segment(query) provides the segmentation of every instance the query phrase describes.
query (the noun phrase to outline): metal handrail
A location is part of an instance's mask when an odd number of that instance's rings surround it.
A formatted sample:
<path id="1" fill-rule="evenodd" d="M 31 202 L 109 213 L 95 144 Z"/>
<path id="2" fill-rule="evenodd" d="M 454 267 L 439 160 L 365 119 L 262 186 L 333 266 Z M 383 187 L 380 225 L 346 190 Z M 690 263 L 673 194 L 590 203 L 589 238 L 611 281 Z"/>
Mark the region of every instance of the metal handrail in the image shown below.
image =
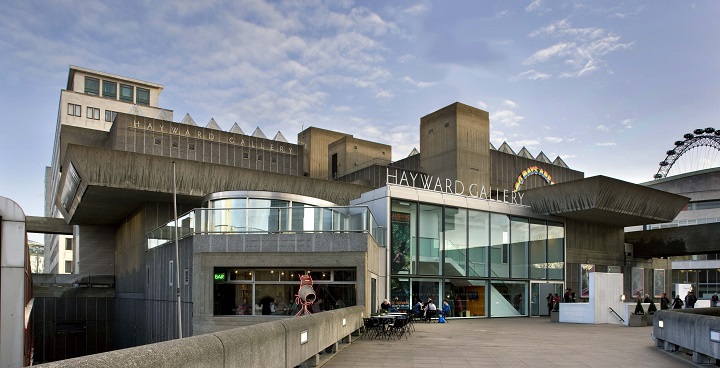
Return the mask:
<path id="1" fill-rule="evenodd" d="M 609 307 L 609 310 L 614 314 L 620 319 L 620 321 L 624 323 L 626 321 L 611 307 Z"/>

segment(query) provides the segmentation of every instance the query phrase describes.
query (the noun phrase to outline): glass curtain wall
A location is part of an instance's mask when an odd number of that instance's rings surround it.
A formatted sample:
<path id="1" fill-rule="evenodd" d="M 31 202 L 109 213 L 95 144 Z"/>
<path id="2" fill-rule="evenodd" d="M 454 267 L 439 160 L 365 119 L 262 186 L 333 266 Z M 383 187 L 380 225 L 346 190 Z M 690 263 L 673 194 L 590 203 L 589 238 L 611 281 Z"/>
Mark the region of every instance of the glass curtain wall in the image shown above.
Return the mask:
<path id="1" fill-rule="evenodd" d="M 442 207 L 433 205 L 420 204 L 419 209 L 419 274 L 426 275 L 441 275 L 440 251 L 442 227 L 443 223 L 442 218 Z"/>
<path id="2" fill-rule="evenodd" d="M 444 259 L 445 259 L 443 275 L 452 277 L 466 276 L 467 246 L 467 210 L 449 207 L 446 207 L 444 216 L 445 236 Z"/>
<path id="3" fill-rule="evenodd" d="M 511 278 L 528 278 L 528 254 L 529 232 L 529 224 L 527 218 L 512 217 L 511 241 L 512 239 L 510 260 L 511 266 Z"/>
<path id="4" fill-rule="evenodd" d="M 528 283 L 521 281 L 491 281 L 491 294 L 490 298 L 491 308 L 491 317 L 524 316 L 528 315 L 526 298 L 528 289 Z"/>
<path id="5" fill-rule="evenodd" d="M 468 217 L 469 218 L 468 229 L 469 240 L 468 245 L 468 276 L 488 277 L 488 267 L 489 231 L 489 213 L 473 210 L 469 210 Z"/>
<path id="6" fill-rule="evenodd" d="M 398 310 L 413 309 L 418 300 L 425 302 L 430 297 L 439 308 L 446 299 L 451 307 L 450 317 L 503 316 L 526 316 L 530 314 L 531 300 L 529 289 L 531 280 L 564 280 L 564 229 L 563 224 L 496 213 L 412 202 L 405 200 L 393 199 L 391 203 L 390 266 L 390 303 Z M 540 299 L 538 294 L 534 304 L 535 315 L 541 312 Z"/>
<path id="7" fill-rule="evenodd" d="M 491 213 L 490 218 L 490 243 L 491 277 L 509 277 L 509 257 L 510 227 L 510 221 L 509 216 L 503 214 Z"/>
<path id="8" fill-rule="evenodd" d="M 564 274 L 564 229 L 563 224 L 548 222 L 548 240 L 547 255 L 548 279 L 555 280 L 563 280 Z"/>
<path id="9" fill-rule="evenodd" d="M 530 220 L 530 278 L 535 279 L 547 279 L 547 227 L 544 221 L 534 220 Z"/>

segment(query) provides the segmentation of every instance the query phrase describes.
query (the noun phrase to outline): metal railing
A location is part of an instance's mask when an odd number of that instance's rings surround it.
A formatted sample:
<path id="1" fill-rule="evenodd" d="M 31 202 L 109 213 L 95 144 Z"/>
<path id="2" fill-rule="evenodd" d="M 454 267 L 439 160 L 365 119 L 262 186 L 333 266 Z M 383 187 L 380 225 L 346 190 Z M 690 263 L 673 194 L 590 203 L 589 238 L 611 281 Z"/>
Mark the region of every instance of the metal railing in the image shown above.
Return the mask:
<path id="1" fill-rule="evenodd" d="M 385 246 L 385 228 L 378 224 L 368 207 L 361 206 L 313 207 L 299 207 L 237 208 L 200 208 L 192 210 L 178 217 L 177 222 L 171 221 L 147 234 L 148 250 L 173 240 L 176 226 L 178 231 L 178 239 L 197 234 L 262 234 L 285 233 L 342 233 L 353 232 L 370 234 L 380 246 Z"/>

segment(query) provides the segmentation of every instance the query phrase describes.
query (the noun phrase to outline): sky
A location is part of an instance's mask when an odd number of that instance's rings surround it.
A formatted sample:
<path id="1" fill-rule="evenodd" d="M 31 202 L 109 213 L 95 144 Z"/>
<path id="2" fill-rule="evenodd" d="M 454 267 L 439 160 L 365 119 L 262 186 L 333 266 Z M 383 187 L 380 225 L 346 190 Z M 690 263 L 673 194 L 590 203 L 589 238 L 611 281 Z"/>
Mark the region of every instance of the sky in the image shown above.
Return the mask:
<path id="1" fill-rule="evenodd" d="M 391 145 L 393 160 L 402 159 L 419 146 L 419 119 L 456 101 L 490 112 L 490 142 L 497 148 L 505 141 L 518 153 L 524 146 L 534 155 L 560 156 L 570 168 L 584 172 L 586 177 L 603 175 L 635 183 L 650 181 L 676 140 L 697 128 L 720 127 L 720 30 L 720 1 L 695 1 L 491 1 L 392 1 L 310 0 L 302 1 L 220 0 L 128 1 L 5 0 L 0 17 L 0 107 L 0 194 L 17 202 L 28 216 L 44 216 L 44 170 L 50 164 L 61 89 L 66 87 L 70 64 L 164 85 L 159 106 L 173 110 L 175 122 L 188 114 L 202 127 L 213 118 L 226 131 L 236 122 L 247 134 L 259 127 L 269 138 L 279 131 L 293 144 L 302 128 L 320 127 Z M 699 148 L 683 156 L 688 172 L 696 162 L 717 167 L 717 150 Z"/>

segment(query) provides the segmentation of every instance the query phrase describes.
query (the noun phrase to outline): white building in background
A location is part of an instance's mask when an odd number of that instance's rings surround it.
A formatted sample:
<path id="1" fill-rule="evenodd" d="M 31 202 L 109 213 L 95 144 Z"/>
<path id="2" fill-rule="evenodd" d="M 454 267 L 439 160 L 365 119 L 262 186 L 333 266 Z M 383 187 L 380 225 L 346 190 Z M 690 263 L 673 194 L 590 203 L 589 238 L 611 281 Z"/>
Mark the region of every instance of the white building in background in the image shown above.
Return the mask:
<path id="1" fill-rule="evenodd" d="M 28 240 L 29 256 L 29 260 L 32 273 L 44 273 L 44 245 L 38 242 L 32 240 Z"/>
<path id="2" fill-rule="evenodd" d="M 76 143 L 78 139 L 85 139 L 95 131 L 104 133 L 109 131 L 118 112 L 172 121 L 174 111 L 158 108 L 158 102 L 163 86 L 158 84 L 70 65 L 67 87 L 61 92 L 51 167 L 46 167 L 45 217 L 64 218 L 58 206 L 72 206 L 67 201 L 76 193 L 61 193 L 62 199 L 56 196 L 63 167 L 60 157 L 69 144 Z M 83 265 L 80 261 L 82 230 L 74 226 L 72 235 L 45 235 L 45 244 L 47 248 L 45 253 L 46 273 L 64 274 L 84 272 Z"/>

